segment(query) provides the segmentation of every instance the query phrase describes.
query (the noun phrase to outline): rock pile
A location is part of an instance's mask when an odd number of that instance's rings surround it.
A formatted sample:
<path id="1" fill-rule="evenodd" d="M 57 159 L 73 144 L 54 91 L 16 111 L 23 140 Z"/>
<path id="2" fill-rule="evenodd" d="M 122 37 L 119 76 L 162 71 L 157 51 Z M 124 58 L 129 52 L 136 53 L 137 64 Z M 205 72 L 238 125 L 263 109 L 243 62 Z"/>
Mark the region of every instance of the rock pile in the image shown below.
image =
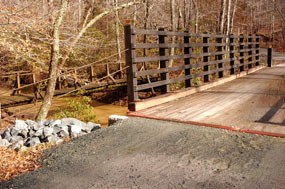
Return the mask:
<path id="1" fill-rule="evenodd" d="M 41 143 L 49 142 L 58 144 L 62 142 L 65 137 L 74 138 L 91 132 L 101 128 L 101 124 L 96 124 L 91 122 L 85 123 L 81 121 L 74 118 L 64 118 L 60 120 L 49 120 L 41 122 L 37 122 L 30 120 L 22 121 L 24 120 L 17 120 L 14 126 L 9 128 L 4 131 L 0 131 L 0 146 L 7 147 L 16 150 L 18 150 L 24 146 L 28 147 L 32 147 L 37 145 Z"/>

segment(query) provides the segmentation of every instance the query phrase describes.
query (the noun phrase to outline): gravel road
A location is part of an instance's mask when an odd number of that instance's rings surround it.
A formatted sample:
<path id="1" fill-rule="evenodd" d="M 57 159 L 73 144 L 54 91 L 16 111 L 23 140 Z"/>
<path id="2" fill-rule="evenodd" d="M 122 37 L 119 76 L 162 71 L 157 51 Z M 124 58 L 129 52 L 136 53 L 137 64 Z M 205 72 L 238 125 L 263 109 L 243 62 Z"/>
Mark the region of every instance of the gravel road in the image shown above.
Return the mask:
<path id="1" fill-rule="evenodd" d="M 44 189 L 53 188 L 84 189 L 117 188 L 121 189 L 134 188 L 179 188 L 196 189 L 200 188 L 219 189 L 229 188 L 258 189 L 285 189 L 285 139 L 275 138 L 216 129 L 161 121 L 138 118 L 129 118 L 121 123 L 108 128 L 99 130 L 47 151 L 43 158 L 43 168 L 36 171 L 18 177 L 7 182 L 0 183 L 0 188 L 26 188 Z"/>

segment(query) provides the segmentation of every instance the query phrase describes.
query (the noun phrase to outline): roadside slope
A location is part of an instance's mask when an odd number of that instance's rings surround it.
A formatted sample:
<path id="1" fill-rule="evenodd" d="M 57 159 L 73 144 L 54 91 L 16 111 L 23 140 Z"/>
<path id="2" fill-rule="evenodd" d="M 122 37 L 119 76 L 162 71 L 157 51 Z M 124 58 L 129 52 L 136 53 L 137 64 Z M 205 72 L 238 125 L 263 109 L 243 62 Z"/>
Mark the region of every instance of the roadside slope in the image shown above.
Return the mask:
<path id="1" fill-rule="evenodd" d="M 169 122 L 136 118 L 129 118 L 118 125 L 100 130 L 57 147 L 46 152 L 43 158 L 43 168 L 34 172 L 20 176 L 7 182 L 0 183 L 0 188 L 101 188 L 212 188 L 246 188 L 255 189 L 269 188 L 282 189 L 285 185 L 285 140 L 283 139 L 247 134 L 216 129 Z"/>

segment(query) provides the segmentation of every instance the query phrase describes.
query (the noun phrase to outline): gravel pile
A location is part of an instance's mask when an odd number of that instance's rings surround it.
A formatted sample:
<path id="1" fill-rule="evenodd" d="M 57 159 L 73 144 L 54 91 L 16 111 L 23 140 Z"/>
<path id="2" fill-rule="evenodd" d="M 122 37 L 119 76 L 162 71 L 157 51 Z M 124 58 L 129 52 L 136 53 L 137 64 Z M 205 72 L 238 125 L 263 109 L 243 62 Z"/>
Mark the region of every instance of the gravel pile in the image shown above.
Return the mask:
<path id="1" fill-rule="evenodd" d="M 20 150 L 23 146 L 28 147 L 32 147 L 37 145 L 43 143 L 49 142 L 57 144 L 62 143 L 64 138 L 75 138 L 86 134 L 101 128 L 101 124 L 96 124 L 91 122 L 85 123 L 81 121 L 74 118 L 64 118 L 60 120 L 48 120 L 41 122 L 37 122 L 30 120 L 22 121 L 24 120 L 16 120 L 15 125 L 3 131 L 0 131 L 0 146 L 10 148 L 16 150 Z"/>

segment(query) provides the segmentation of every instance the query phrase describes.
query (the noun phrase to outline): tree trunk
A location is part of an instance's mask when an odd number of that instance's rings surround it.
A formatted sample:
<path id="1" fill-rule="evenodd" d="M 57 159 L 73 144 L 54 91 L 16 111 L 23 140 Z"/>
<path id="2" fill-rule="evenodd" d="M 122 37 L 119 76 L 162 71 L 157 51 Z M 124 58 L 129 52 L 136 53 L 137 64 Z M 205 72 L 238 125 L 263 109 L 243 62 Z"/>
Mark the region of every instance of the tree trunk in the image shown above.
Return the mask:
<path id="1" fill-rule="evenodd" d="M 229 0 L 228 3 L 227 18 L 227 29 L 226 34 L 229 35 L 230 33 L 230 27 L 231 13 L 231 3 L 232 5 L 231 0 Z"/>
<path id="2" fill-rule="evenodd" d="M 196 1 L 197 0 L 192 0 L 192 1 L 194 5 L 196 14 L 195 15 L 195 33 L 198 33 L 199 31 L 199 12 L 198 5 Z"/>
<path id="3" fill-rule="evenodd" d="M 53 29 L 53 43 L 51 49 L 50 67 L 49 70 L 49 79 L 48 84 L 45 95 L 43 100 L 43 104 L 41 106 L 40 110 L 37 115 L 36 119 L 37 121 L 41 121 L 45 119 L 46 118 L 51 105 L 53 96 L 54 94 L 56 82 L 59 72 L 58 66 L 60 57 L 60 38 L 59 40 L 60 32 L 60 27 L 62 23 L 65 12 L 67 8 L 68 0 L 61 0 L 61 6 L 60 11 L 57 18 L 56 18 Z"/>
<path id="4" fill-rule="evenodd" d="M 221 0 L 221 10 L 219 20 L 219 31 L 220 33 L 224 33 L 225 16 L 226 8 L 226 0 Z"/>
<path id="5" fill-rule="evenodd" d="M 175 19 L 175 0 L 171 0 L 170 4 L 171 14 L 171 27 L 172 31 L 175 31 L 176 30 Z M 170 56 L 173 56 L 175 52 L 175 50 L 176 49 L 172 48 L 170 50 Z M 169 67 L 172 67 L 173 63 L 173 59 L 170 59 L 169 62 Z M 172 44 L 176 43 L 175 42 L 175 36 L 172 36 Z"/>
<path id="6" fill-rule="evenodd" d="M 236 7 L 238 0 L 236 0 L 234 1 L 233 10 L 231 15 L 230 24 L 230 33 L 234 32 L 233 31 L 234 24 L 234 20 L 236 9 Z"/>
<path id="7" fill-rule="evenodd" d="M 115 23 L 116 39 L 116 43 L 117 51 L 118 57 L 117 55 L 119 67 L 120 73 L 120 78 L 122 78 L 122 73 L 123 69 L 122 64 L 122 57 L 120 41 L 120 24 L 119 13 L 117 9 L 115 12 Z M 118 6 L 118 0 L 114 0 L 115 7 L 117 8 Z"/>

